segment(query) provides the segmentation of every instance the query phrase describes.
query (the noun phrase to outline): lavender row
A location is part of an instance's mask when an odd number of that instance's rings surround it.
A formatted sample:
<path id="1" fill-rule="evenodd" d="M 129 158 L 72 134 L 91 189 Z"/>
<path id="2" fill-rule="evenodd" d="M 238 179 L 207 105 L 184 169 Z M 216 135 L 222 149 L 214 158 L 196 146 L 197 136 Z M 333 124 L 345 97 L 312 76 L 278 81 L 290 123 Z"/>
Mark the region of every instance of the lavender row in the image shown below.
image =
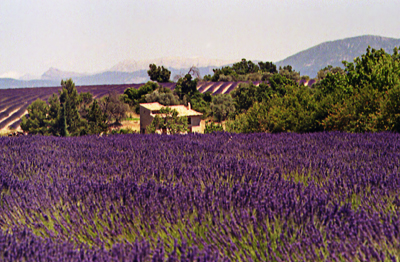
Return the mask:
<path id="1" fill-rule="evenodd" d="M 12 122 L 16 120 L 21 118 L 24 114 L 27 109 L 29 104 L 27 103 L 25 103 L 25 104 L 21 106 L 18 110 L 19 111 L 14 112 L 13 114 L 8 116 L 9 117 L 5 119 L 0 122 L 0 129 L 4 128 L 5 127 Z"/>

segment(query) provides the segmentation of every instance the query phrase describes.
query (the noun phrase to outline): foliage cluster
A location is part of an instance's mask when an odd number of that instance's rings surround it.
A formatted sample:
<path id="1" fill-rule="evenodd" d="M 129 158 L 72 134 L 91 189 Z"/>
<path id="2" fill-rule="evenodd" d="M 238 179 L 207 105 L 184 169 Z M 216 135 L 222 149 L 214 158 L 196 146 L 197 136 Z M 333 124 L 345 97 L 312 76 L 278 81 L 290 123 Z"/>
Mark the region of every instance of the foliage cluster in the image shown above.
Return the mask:
<path id="1" fill-rule="evenodd" d="M 216 82 L 219 81 L 267 81 L 272 76 L 279 73 L 287 78 L 297 81 L 300 79 L 300 74 L 292 69 L 293 68 L 289 65 L 282 68 L 280 67 L 278 72 L 276 65 L 271 62 L 259 62 L 258 65 L 249 60 L 244 59 L 243 58 L 241 62 L 235 63 L 231 66 L 226 66 L 221 68 L 213 69 L 213 75 L 206 75 L 203 80 Z"/>
<path id="2" fill-rule="evenodd" d="M 353 132 L 400 131 L 400 56 L 396 47 L 392 55 L 385 53 L 384 49 L 378 50 L 368 48 L 366 53 L 352 63 L 344 62 L 345 70 L 329 67 L 321 70 L 318 75 L 319 81 L 312 88 L 298 84 L 281 74 L 272 76 L 269 81 L 269 85 L 261 84 L 257 87 L 251 84 L 243 84 L 231 94 L 235 100 L 236 112 L 236 118 L 227 124 L 227 130 L 234 132 L 299 132 L 329 131 L 334 130 Z"/>
<path id="3" fill-rule="evenodd" d="M 157 130 L 161 130 L 163 134 L 173 134 L 184 133 L 188 132 L 188 121 L 186 117 L 179 117 L 176 110 L 169 107 L 164 107 L 160 109 L 160 112 L 154 118 L 152 122 L 147 128 L 147 133 L 154 134 Z"/>
<path id="4" fill-rule="evenodd" d="M 116 93 L 112 92 L 100 101 L 93 99 L 92 93 L 83 93 L 79 94 L 71 78 L 61 82 L 62 89 L 58 96 L 54 93 L 48 100 L 48 105 L 45 101 L 38 99 L 28 106 L 28 117 L 22 117 L 21 127 L 24 131 L 33 134 L 49 135 L 60 136 L 76 136 L 90 134 L 96 134 L 107 131 L 108 123 L 114 120 L 118 123 L 124 116 L 128 108 L 120 99 Z"/>
<path id="5" fill-rule="evenodd" d="M 145 96 L 147 104 L 148 103 L 154 102 L 158 102 L 161 104 L 166 106 L 173 105 L 178 105 L 180 102 L 179 97 L 175 94 L 168 88 L 167 88 L 160 86 L 160 87 L 151 93 L 150 93 Z"/>
<path id="6" fill-rule="evenodd" d="M 158 67 L 154 64 L 150 64 L 149 67 L 148 74 L 151 80 L 154 81 L 161 83 L 165 83 L 170 81 L 171 72 L 167 69 L 162 66 L 160 67 L 159 65 Z"/>
<path id="7" fill-rule="evenodd" d="M 208 122 L 210 123 L 206 123 L 204 133 L 207 134 L 215 132 L 220 132 L 224 131 L 222 124 L 217 124 L 212 121 Z"/>
<path id="8" fill-rule="evenodd" d="M 124 91 L 123 98 L 124 102 L 128 104 L 131 108 L 133 108 L 136 113 L 138 114 L 140 113 L 140 109 L 139 104 L 142 103 L 146 103 L 146 96 L 154 91 L 158 88 L 160 88 L 160 87 L 157 83 L 149 81 L 144 85 L 142 85 L 139 89 L 133 88 L 135 87 L 129 88 L 128 88 Z"/>

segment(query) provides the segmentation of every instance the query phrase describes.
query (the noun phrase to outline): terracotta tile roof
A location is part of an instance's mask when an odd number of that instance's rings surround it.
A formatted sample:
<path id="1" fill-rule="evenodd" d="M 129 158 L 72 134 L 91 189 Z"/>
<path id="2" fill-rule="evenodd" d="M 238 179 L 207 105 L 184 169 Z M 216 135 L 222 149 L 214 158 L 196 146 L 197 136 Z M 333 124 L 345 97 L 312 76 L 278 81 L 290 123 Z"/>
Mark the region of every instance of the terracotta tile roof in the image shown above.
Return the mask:
<path id="1" fill-rule="evenodd" d="M 183 105 L 172 105 L 168 107 L 172 108 L 170 109 L 174 109 L 178 112 L 178 116 L 200 116 L 203 114 L 192 109 L 187 109 L 189 108 Z M 144 106 L 143 107 L 152 111 L 157 111 L 166 106 L 162 105 L 161 104 L 157 102 L 152 102 L 154 103 L 141 103 L 140 106 Z M 153 115 L 158 114 L 156 113 L 152 113 Z"/>
<path id="2" fill-rule="evenodd" d="M 152 102 L 154 103 L 141 103 L 140 106 L 141 106 L 152 111 L 155 110 L 160 110 L 163 106 L 164 108 L 164 106 L 157 102 Z"/>
<path id="3" fill-rule="evenodd" d="M 188 109 L 186 106 L 182 105 L 173 105 L 175 106 L 170 106 L 171 109 L 175 109 L 178 113 L 178 116 L 200 116 L 203 114 L 192 109 Z"/>

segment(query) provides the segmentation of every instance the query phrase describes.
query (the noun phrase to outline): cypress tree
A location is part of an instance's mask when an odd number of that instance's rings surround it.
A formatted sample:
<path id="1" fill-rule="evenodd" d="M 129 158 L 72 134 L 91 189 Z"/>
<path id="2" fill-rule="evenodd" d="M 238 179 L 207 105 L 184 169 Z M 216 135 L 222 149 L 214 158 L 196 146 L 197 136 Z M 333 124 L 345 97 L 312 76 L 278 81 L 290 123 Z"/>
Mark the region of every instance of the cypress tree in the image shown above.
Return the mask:
<path id="1" fill-rule="evenodd" d="M 106 124 L 107 117 L 102 111 L 97 101 L 95 99 L 90 107 L 87 118 L 89 125 L 89 129 L 88 133 L 91 134 L 96 134 L 107 131 L 107 122 Z"/>

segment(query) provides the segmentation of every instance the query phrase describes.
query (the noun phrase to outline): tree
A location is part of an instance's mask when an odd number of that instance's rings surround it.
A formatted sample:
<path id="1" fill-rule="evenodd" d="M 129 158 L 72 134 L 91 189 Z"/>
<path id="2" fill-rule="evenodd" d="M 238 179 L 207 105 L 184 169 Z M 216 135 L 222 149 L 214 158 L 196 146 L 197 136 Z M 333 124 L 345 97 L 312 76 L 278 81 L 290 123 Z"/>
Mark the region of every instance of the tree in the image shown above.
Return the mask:
<path id="1" fill-rule="evenodd" d="M 215 123 L 211 121 L 211 122 L 206 124 L 205 126 L 204 133 L 206 134 L 216 132 L 223 132 L 224 130 L 222 124 L 215 124 Z"/>
<path id="2" fill-rule="evenodd" d="M 87 105 L 91 104 L 93 101 L 93 95 L 89 92 L 83 92 L 79 94 L 79 98 L 82 104 Z"/>
<path id="3" fill-rule="evenodd" d="M 387 96 L 384 100 L 382 104 L 382 122 L 383 130 L 389 130 L 397 132 L 400 132 L 400 84 L 398 84 L 387 92 Z"/>
<path id="4" fill-rule="evenodd" d="M 272 73 L 273 74 L 278 73 L 277 68 L 275 64 L 272 63 L 274 62 L 259 62 L 258 64 L 261 71 L 264 72 Z"/>
<path id="5" fill-rule="evenodd" d="M 193 75 L 193 76 L 195 79 L 199 79 L 200 81 L 201 77 L 200 70 L 196 67 L 195 66 L 191 66 L 191 67 L 188 72 L 188 74 Z"/>
<path id="6" fill-rule="evenodd" d="M 328 66 L 318 71 L 317 76 L 318 81 L 320 81 L 327 77 L 328 74 L 339 74 L 344 75 L 345 73 L 345 72 L 342 68 L 338 67 L 334 67 L 330 65 L 328 65 Z"/>
<path id="7" fill-rule="evenodd" d="M 49 108 L 45 101 L 44 101 L 40 99 L 36 99 L 32 104 L 28 106 L 28 117 L 22 117 L 21 127 L 23 131 L 28 132 L 32 134 L 39 134 L 44 135 L 48 134 L 47 125 L 48 125 L 47 116 L 49 109 Z"/>
<path id="8" fill-rule="evenodd" d="M 202 94 L 204 101 L 208 103 L 212 101 L 212 93 L 208 91 Z"/>
<path id="9" fill-rule="evenodd" d="M 315 92 L 315 98 L 317 102 L 317 114 L 316 121 L 320 122 L 325 130 L 338 130 L 352 132 L 362 132 L 371 131 L 390 130 L 394 131 L 398 130 L 398 94 L 398 87 L 400 84 L 400 57 L 396 48 L 392 55 L 385 53 L 384 49 L 378 50 L 372 49 L 368 47 L 365 54 L 360 57 L 355 59 L 353 63 L 343 62 L 345 66 L 345 70 L 329 66 L 321 70 L 318 74 L 320 81 L 314 86 Z"/>
<path id="10" fill-rule="evenodd" d="M 71 78 L 65 81 L 63 79 L 61 82 L 62 89 L 60 93 L 59 99 L 61 104 L 64 111 L 63 114 L 65 114 L 65 120 L 68 127 L 68 133 L 74 136 L 79 135 L 81 131 L 85 128 L 85 122 L 80 116 L 78 109 L 80 102 L 80 98 L 74 83 Z"/>
<path id="11" fill-rule="evenodd" d="M 190 102 L 193 109 L 199 112 L 203 113 L 203 115 L 202 117 L 204 118 L 210 115 L 210 103 L 212 99 L 211 93 L 209 92 L 207 92 L 203 94 L 199 92 L 197 92 L 189 98 L 186 102 Z"/>
<path id="12" fill-rule="evenodd" d="M 228 66 L 224 67 L 220 68 L 222 69 L 213 69 L 213 76 L 211 77 L 211 81 L 215 82 L 218 81 L 228 81 L 228 80 L 221 79 L 221 77 L 224 78 L 227 76 L 229 76 L 231 77 L 229 81 L 235 80 L 237 79 L 238 75 L 232 67 Z"/>
<path id="13" fill-rule="evenodd" d="M 89 106 L 92 104 L 93 100 L 93 96 L 90 92 L 79 93 L 79 106 L 78 104 L 79 113 L 81 117 L 86 119 L 89 110 Z"/>
<path id="14" fill-rule="evenodd" d="M 236 114 L 239 114 L 244 112 L 250 108 L 256 100 L 256 87 L 251 83 L 242 83 L 232 92 L 232 96 L 235 102 Z"/>
<path id="15" fill-rule="evenodd" d="M 300 79 L 300 73 L 293 70 L 292 66 L 288 65 L 283 67 L 279 67 L 279 74 L 283 76 L 288 79 L 293 80 L 291 81 L 298 82 Z"/>
<path id="16" fill-rule="evenodd" d="M 383 49 L 377 50 L 368 47 L 365 54 L 354 59 L 354 63 L 343 62 L 345 66 L 346 75 L 348 82 L 353 88 L 360 89 L 370 84 L 375 89 L 382 91 L 387 91 L 399 84 L 400 84 L 400 54 L 397 48 L 394 49 L 392 55 L 386 53 Z"/>
<path id="17" fill-rule="evenodd" d="M 320 93 L 325 96 L 332 93 L 336 92 L 337 90 L 342 93 L 349 94 L 353 92 L 353 88 L 349 85 L 348 84 L 346 75 L 339 73 L 335 73 L 327 72 L 326 75 L 322 76 L 323 72 L 319 73 L 322 78 L 312 87 L 319 93 Z"/>
<path id="18" fill-rule="evenodd" d="M 183 133 L 188 132 L 188 122 L 187 117 L 179 117 L 178 112 L 174 109 L 169 108 L 171 107 L 164 107 L 160 109 L 160 113 L 156 115 L 147 130 L 148 133 L 154 133 L 160 129 L 165 133 L 172 134 Z"/>
<path id="19" fill-rule="evenodd" d="M 186 74 L 184 78 L 180 78 L 177 83 L 174 91 L 179 97 L 181 100 L 186 95 L 190 97 L 191 96 L 198 92 L 197 87 L 197 85 L 198 79 L 196 79 L 192 80 L 192 76 L 190 74 Z"/>
<path id="20" fill-rule="evenodd" d="M 243 58 L 241 62 L 235 63 L 234 63 L 232 67 L 235 72 L 239 75 L 243 75 L 251 73 L 255 73 L 259 71 L 259 67 L 251 61 L 245 61 L 247 60 Z"/>
<path id="21" fill-rule="evenodd" d="M 273 133 L 280 132 L 297 132 L 301 133 L 308 132 L 312 132 L 316 131 L 318 123 L 315 121 L 316 103 L 310 89 L 302 84 L 301 86 L 295 85 L 286 86 L 286 91 L 284 96 L 277 96 L 270 100 L 265 105 L 268 112 L 266 119 L 265 131 Z"/>
<path id="22" fill-rule="evenodd" d="M 49 133 L 55 136 L 60 136 L 61 134 L 60 113 L 61 115 L 61 104 L 59 98 L 56 94 L 54 94 L 48 99 L 49 105 L 48 118 L 49 128 Z"/>
<path id="23" fill-rule="evenodd" d="M 220 122 L 227 119 L 227 117 L 231 115 L 235 112 L 235 108 L 233 99 L 232 99 L 231 95 L 227 94 L 219 94 L 215 96 L 214 96 L 211 103 L 210 108 L 211 106 L 211 112 L 218 122 Z"/>
<path id="24" fill-rule="evenodd" d="M 352 132 L 374 132 L 383 130 L 381 119 L 383 114 L 382 110 L 383 108 L 382 103 L 384 100 L 385 92 L 380 92 L 370 85 L 360 89 L 355 89 L 353 93 L 341 101 L 331 105 L 328 116 L 322 120 L 322 124 L 326 130 L 334 130 Z"/>
<path id="25" fill-rule="evenodd" d="M 115 91 L 111 91 L 108 95 L 101 100 L 100 106 L 103 112 L 103 114 L 107 116 L 109 122 L 113 121 L 114 119 L 116 123 L 120 123 L 120 121 L 124 118 L 126 113 L 128 110 L 128 106 L 126 105 Z"/>
<path id="26" fill-rule="evenodd" d="M 95 99 L 90 107 L 87 118 L 89 128 L 88 129 L 88 134 L 96 134 L 107 131 L 107 122 L 106 124 L 107 119 L 107 115 L 103 113 L 97 101 Z"/>
<path id="27" fill-rule="evenodd" d="M 315 120 L 315 102 L 313 99 L 312 93 L 308 87 L 295 85 L 293 86 L 286 86 L 286 91 L 284 96 L 275 95 L 270 100 L 261 102 L 263 103 L 256 102 L 244 113 L 237 115 L 234 121 L 227 121 L 227 131 L 232 132 L 242 132 L 246 133 L 257 132 L 268 132 L 272 133 L 283 132 L 308 132 L 315 131 L 317 123 Z"/>
<path id="28" fill-rule="evenodd" d="M 286 92 L 286 86 L 292 86 L 296 85 L 296 82 L 289 78 L 283 75 L 279 74 L 274 74 L 269 80 L 269 84 L 270 88 L 280 96 L 284 96 Z"/>
<path id="29" fill-rule="evenodd" d="M 141 103 L 145 103 L 146 101 L 146 95 L 151 93 L 158 88 L 160 88 L 159 84 L 149 81 L 144 85 L 142 86 L 138 89 L 132 87 L 125 90 L 123 96 L 122 95 L 122 100 L 135 110 L 136 113 L 139 113 L 140 108 L 139 105 Z"/>
<path id="30" fill-rule="evenodd" d="M 167 69 L 162 66 L 163 67 L 158 66 L 158 68 L 155 64 L 151 64 L 149 65 L 149 69 L 147 72 L 149 76 L 152 81 L 156 81 L 160 83 L 169 82 L 170 80 L 171 72 Z"/>
<path id="31" fill-rule="evenodd" d="M 150 103 L 153 102 L 158 102 L 163 105 L 175 105 L 179 104 L 179 98 L 178 96 L 173 94 L 173 93 L 169 88 L 161 87 L 160 88 L 151 93 L 146 95 L 146 102 Z"/>

